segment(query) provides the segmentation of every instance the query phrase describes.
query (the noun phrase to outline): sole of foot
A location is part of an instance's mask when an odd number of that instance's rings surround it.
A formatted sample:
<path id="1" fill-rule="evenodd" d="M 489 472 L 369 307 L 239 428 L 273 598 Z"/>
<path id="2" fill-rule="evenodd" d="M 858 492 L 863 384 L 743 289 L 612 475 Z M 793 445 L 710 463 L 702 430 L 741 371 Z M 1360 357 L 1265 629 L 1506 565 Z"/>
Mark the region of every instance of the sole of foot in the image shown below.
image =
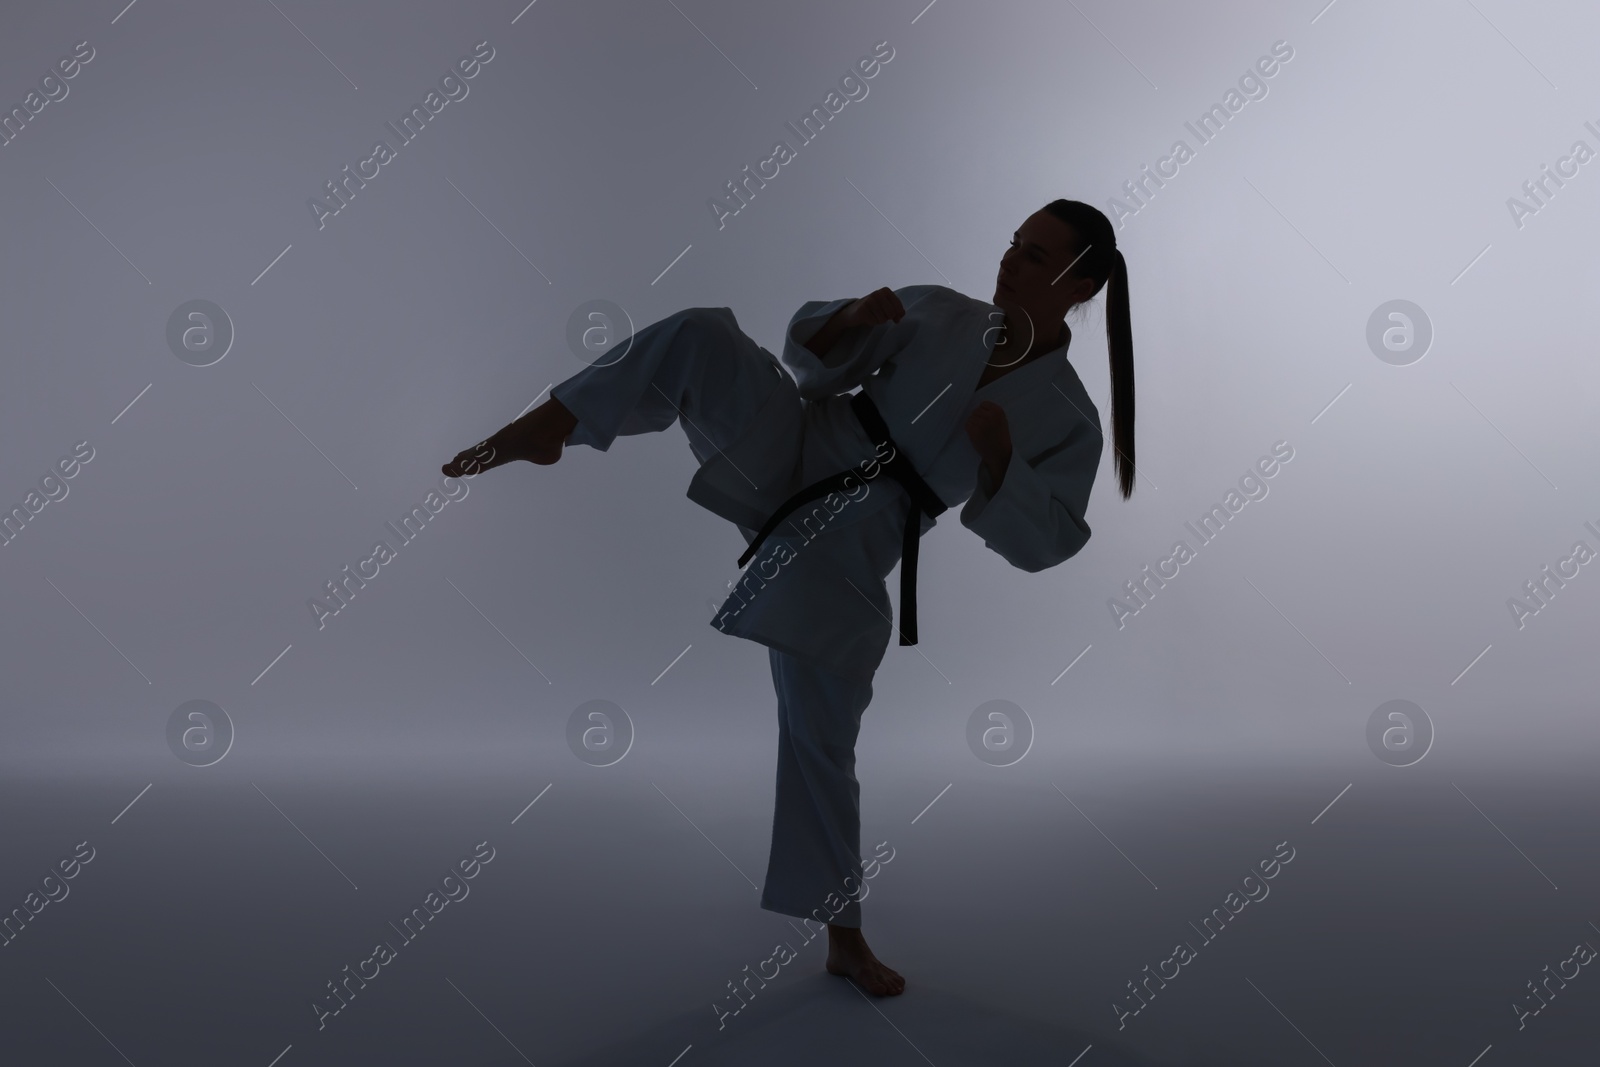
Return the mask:
<path id="1" fill-rule="evenodd" d="M 440 469 L 448 477 L 471 476 L 516 460 L 523 460 L 541 465 L 552 465 L 560 460 L 567 438 L 576 426 L 576 420 L 553 399 L 533 411 L 504 427 L 489 438 L 470 449 L 462 451 Z"/>

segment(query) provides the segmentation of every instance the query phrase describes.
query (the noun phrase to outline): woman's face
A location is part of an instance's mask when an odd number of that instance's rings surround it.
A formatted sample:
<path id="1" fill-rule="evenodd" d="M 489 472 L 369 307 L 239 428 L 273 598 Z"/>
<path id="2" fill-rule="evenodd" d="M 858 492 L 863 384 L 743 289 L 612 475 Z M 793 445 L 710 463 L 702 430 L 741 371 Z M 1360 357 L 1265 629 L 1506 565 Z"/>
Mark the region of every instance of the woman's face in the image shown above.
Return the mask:
<path id="1" fill-rule="evenodd" d="M 993 303 L 1002 309 L 1023 311 L 1035 323 L 1054 323 L 1060 321 L 1071 306 L 1088 298 L 1094 287 L 1092 280 L 1065 273 L 1082 251 L 1073 229 L 1065 222 L 1042 210 L 1028 217 L 1013 236 L 1010 246 L 1001 258 Z"/>

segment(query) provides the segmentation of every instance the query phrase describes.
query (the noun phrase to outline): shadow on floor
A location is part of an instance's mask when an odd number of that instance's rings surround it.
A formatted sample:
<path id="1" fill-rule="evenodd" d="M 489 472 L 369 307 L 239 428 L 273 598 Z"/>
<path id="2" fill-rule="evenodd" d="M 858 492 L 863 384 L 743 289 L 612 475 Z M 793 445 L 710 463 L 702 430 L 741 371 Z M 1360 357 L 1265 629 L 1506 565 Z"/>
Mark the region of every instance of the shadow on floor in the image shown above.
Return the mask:
<path id="1" fill-rule="evenodd" d="M 558 1067 L 666 1067 L 688 1048 L 675 1067 L 741 1067 L 758 1063 L 766 1067 L 812 1067 L 816 1065 L 936 1065 L 940 1067 L 1033 1067 L 1064 1067 L 1091 1046 L 1078 1067 L 1165 1067 L 1086 1033 L 1015 1016 L 922 983 L 896 998 L 869 998 L 845 979 L 817 972 L 766 990 L 740 1013 L 726 1018 L 720 1031 L 711 1006 L 683 1014 L 646 1031 L 561 1063 Z M 504 1063 L 522 1062 L 514 1056 Z"/>

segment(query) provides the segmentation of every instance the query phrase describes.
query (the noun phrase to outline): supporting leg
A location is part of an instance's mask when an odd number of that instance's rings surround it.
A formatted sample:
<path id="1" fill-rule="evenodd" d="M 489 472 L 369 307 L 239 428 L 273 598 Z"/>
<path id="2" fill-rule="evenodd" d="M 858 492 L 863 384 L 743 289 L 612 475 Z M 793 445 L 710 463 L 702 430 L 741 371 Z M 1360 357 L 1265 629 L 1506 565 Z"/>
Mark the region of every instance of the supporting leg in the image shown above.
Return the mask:
<path id="1" fill-rule="evenodd" d="M 871 684 L 822 671 L 776 649 L 768 649 L 778 704 L 779 728 L 774 817 L 768 871 L 762 898 L 762 908 L 855 928 L 861 923 L 861 887 L 859 784 L 854 773 L 854 750 L 862 714 L 871 699 Z"/>
<path id="2" fill-rule="evenodd" d="M 874 995 L 897 995 L 904 990 L 904 978 L 875 958 L 861 933 L 861 899 L 865 894 L 859 851 L 860 812 L 854 750 L 862 715 L 872 696 L 871 679 L 857 679 L 819 669 L 776 649 L 768 650 L 778 699 L 779 747 L 771 852 L 761 903 L 762 908 L 827 924 L 829 932 L 828 972 L 852 978 Z"/>

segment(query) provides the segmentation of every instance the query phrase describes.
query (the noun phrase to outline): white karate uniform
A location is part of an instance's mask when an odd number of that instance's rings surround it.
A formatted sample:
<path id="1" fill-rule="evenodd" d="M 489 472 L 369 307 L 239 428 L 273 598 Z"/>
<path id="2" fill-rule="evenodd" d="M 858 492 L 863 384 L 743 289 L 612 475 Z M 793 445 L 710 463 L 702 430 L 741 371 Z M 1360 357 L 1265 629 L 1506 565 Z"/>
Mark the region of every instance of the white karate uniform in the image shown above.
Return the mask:
<path id="1" fill-rule="evenodd" d="M 802 346 L 849 299 L 807 302 L 788 324 L 781 363 L 742 332 L 729 308 L 687 308 L 638 331 L 622 359 L 581 371 L 551 391 L 579 420 L 569 442 L 607 450 L 616 436 L 662 430 L 680 418 L 700 467 L 687 489 L 689 498 L 738 526 L 748 542 L 770 514 L 798 489 L 876 455 L 843 394 L 859 385 L 875 402 L 895 442 L 947 506 L 965 501 L 959 521 L 1015 567 L 1038 572 L 1073 556 L 1091 536 L 1084 514 L 1103 448 L 1098 413 L 1061 347 L 977 389 L 1003 322 L 1001 309 L 941 286 L 919 285 L 895 290 L 907 313 L 899 320 L 852 332 L 821 359 Z M 805 505 L 768 538 L 711 624 L 722 631 L 768 645 L 780 710 L 780 747 L 772 851 L 761 906 L 789 915 L 819 915 L 839 925 L 860 926 L 860 908 L 844 879 L 860 884 L 858 786 L 853 772 L 855 739 L 877 669 L 894 633 L 886 579 L 900 558 L 909 497 L 884 473 L 859 491 Z M 1014 452 L 996 492 L 963 428 L 974 407 L 990 399 L 1006 411 Z"/>

